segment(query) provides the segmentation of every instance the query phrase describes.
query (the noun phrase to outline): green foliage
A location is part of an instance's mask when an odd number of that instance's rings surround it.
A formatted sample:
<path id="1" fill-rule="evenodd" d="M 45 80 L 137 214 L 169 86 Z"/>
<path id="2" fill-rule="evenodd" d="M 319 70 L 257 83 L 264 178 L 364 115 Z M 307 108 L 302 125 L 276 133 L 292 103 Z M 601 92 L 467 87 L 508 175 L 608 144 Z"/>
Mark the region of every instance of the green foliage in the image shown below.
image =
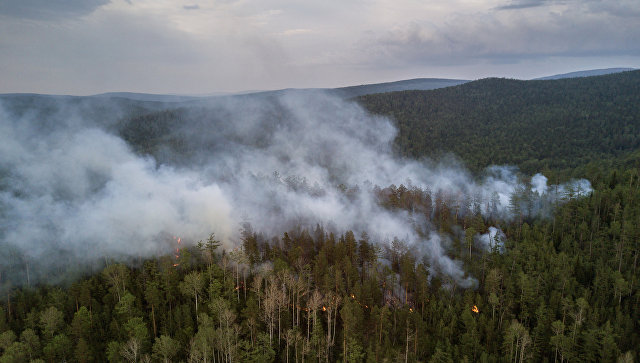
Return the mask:
<path id="1" fill-rule="evenodd" d="M 86 307 L 82 306 L 74 315 L 71 325 L 71 329 L 72 333 L 75 339 L 86 338 L 89 336 L 91 329 L 91 318 L 90 313 Z"/>
<path id="2" fill-rule="evenodd" d="M 109 342 L 106 348 L 105 354 L 108 361 L 112 363 L 120 362 L 124 361 L 123 360 L 120 353 L 122 344 L 116 341 L 113 341 Z"/>
<path id="3" fill-rule="evenodd" d="M 0 357 L 0 363 L 19 363 L 27 361 L 28 357 L 26 346 L 21 342 L 14 342 L 8 346 L 4 349 L 4 353 Z"/>
<path id="4" fill-rule="evenodd" d="M 63 313 L 56 308 L 52 306 L 45 310 L 41 313 L 40 318 L 41 329 L 45 337 L 52 338 L 54 334 L 58 332 L 64 324 Z"/>
<path id="5" fill-rule="evenodd" d="M 110 286 L 112 291 L 114 295 L 116 295 L 119 301 L 124 294 L 126 287 L 126 281 L 128 277 L 128 271 L 125 265 L 119 264 L 115 264 L 106 267 L 103 271 L 102 274 L 105 279 Z"/>
<path id="6" fill-rule="evenodd" d="M 84 338 L 79 338 L 76 345 L 75 352 L 75 357 L 78 362 L 79 363 L 84 363 L 92 361 L 93 356 L 92 355 L 91 349 L 87 342 Z"/>
<path id="7" fill-rule="evenodd" d="M 269 342 L 269 334 L 260 332 L 258 336 L 256 343 L 252 346 L 245 346 L 241 360 L 245 362 L 253 362 L 257 363 L 262 362 L 270 362 L 274 360 L 276 353 L 272 346 Z"/>
<path id="8" fill-rule="evenodd" d="M 23 347 L 29 358 L 31 360 L 35 359 L 39 354 L 41 345 L 40 340 L 36 332 L 32 329 L 28 328 L 21 333 L 20 340 L 24 345 Z"/>
<path id="9" fill-rule="evenodd" d="M 47 361 L 65 361 L 72 357 L 73 348 L 72 341 L 64 334 L 58 334 L 51 339 L 43 348 L 43 355 Z"/>
<path id="10" fill-rule="evenodd" d="M 165 362 L 171 362 L 173 357 L 176 355 L 180 348 L 180 345 L 178 341 L 166 335 L 163 335 L 156 339 L 153 346 L 153 353 L 156 358 Z"/>
<path id="11" fill-rule="evenodd" d="M 0 337 L 0 362 L 43 361 L 114 362 L 141 361 L 150 357 L 157 361 L 246 361 L 250 362 L 335 361 L 373 362 L 394 361 L 423 362 L 494 361 L 637 361 L 640 342 L 639 275 L 640 239 L 640 181 L 637 163 L 625 166 L 593 165 L 588 173 L 595 191 L 587 197 L 571 200 L 556 209 L 550 219 L 530 218 L 508 222 L 486 219 L 471 207 L 458 211 L 441 198 L 419 188 L 396 186 L 375 189 L 380 207 L 402 211 L 416 218 L 428 218 L 435 230 L 452 240 L 445 252 L 479 281 L 476 289 L 464 289 L 456 285 L 456 280 L 440 273 L 416 250 L 398 238 L 387 244 L 351 230 L 333 234 L 318 226 L 310 230 L 300 226 L 278 236 L 265 236 L 245 227 L 245 238 L 253 240 L 231 254 L 217 250 L 214 258 L 193 247 L 191 266 L 173 266 L 173 256 L 161 256 L 132 266 L 112 265 L 69 286 L 14 288 L 0 308 L 5 322 Z M 505 232 L 504 251 L 487 250 L 468 235 L 483 234 L 496 223 Z M 467 235 L 455 234 L 458 226 L 465 226 Z"/>
<path id="12" fill-rule="evenodd" d="M 461 158 L 475 172 L 489 165 L 516 165 L 527 174 L 546 169 L 565 169 L 585 165 L 590 162 L 622 156 L 640 147 L 640 74 L 640 70 L 603 76 L 545 81 L 525 81 L 493 78 L 480 80 L 453 87 L 424 91 L 406 91 L 362 96 L 356 99 L 373 113 L 390 116 L 395 122 L 399 132 L 395 141 L 398 152 L 411 157 L 436 156 L 451 153 Z"/>
<path id="13" fill-rule="evenodd" d="M 16 341 L 16 336 L 14 332 L 10 330 L 1 333 L 0 336 L 0 351 L 5 350 L 14 343 L 15 339 Z"/>
<path id="14" fill-rule="evenodd" d="M 128 320 L 124 325 L 124 330 L 126 331 L 127 337 L 131 338 L 135 338 L 139 343 L 145 342 L 148 338 L 148 330 L 146 324 L 143 319 L 144 318 L 139 317 L 135 317 Z"/>

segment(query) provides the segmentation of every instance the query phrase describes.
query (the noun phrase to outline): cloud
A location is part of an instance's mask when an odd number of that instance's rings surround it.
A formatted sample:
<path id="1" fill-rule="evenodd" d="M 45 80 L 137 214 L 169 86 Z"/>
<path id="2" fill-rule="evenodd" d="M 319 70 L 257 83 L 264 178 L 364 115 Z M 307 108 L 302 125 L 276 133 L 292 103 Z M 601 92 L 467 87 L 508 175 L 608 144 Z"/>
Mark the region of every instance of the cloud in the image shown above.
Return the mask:
<path id="1" fill-rule="evenodd" d="M 493 10 L 517 10 L 541 7 L 547 7 L 558 6 L 565 7 L 572 11 L 581 12 L 585 15 L 599 15 L 606 14 L 617 17 L 636 17 L 640 15 L 640 9 L 637 5 L 637 2 L 633 0 L 607 1 L 595 0 L 582 0 L 578 1 L 564 0 L 514 0 L 507 4 L 496 6 Z"/>
<path id="2" fill-rule="evenodd" d="M 310 29 L 302 28 L 298 28 L 296 29 L 288 29 L 280 33 L 281 34 L 287 36 L 291 36 L 305 34 L 311 33 L 313 31 Z"/>
<path id="3" fill-rule="evenodd" d="M 386 1 L 322 2 L 318 1 L 288 2 L 282 0 L 246 1 L 183 2 L 143 0 L 127 3 L 123 0 L 54 1 L 30 0 L 21 1 L 0 2 L 0 48 L 1 92 L 36 92 L 90 94 L 112 91 L 138 91 L 156 93 L 202 93 L 297 87 L 333 87 L 428 76 L 471 79 L 485 74 L 540 76 L 547 72 L 560 73 L 581 69 L 624 66 L 639 67 L 640 9 L 634 0 L 608 1 L 547 1 L 523 0 L 451 1 L 446 4 L 400 0 L 391 5 Z M 337 14 L 333 5 L 341 7 Z"/>
<path id="4" fill-rule="evenodd" d="M 635 18 L 640 17 L 640 8 L 636 0 L 604 1 L 590 0 L 585 3 L 591 13 L 598 14 L 603 13 L 622 18 Z"/>
<path id="5" fill-rule="evenodd" d="M 198 11 L 176 11 L 175 7 L 166 9 L 161 2 L 153 1 L 149 2 L 137 1 L 132 5 L 115 1 L 85 17 L 52 26 L 49 22 L 26 22 L 12 17 L 0 22 L 0 50 L 3 55 L 0 59 L 0 71 L 3 77 L 0 92 L 22 92 L 57 93 L 62 89 L 71 94 L 93 94 L 111 91 L 124 91 L 166 93 L 208 93 L 218 90 L 245 90 L 254 84 L 283 83 L 298 73 L 289 64 L 288 55 L 277 36 L 259 27 L 265 16 L 253 13 L 243 16 L 233 13 L 234 4 L 220 5 L 223 9 L 201 4 Z"/>
<path id="6" fill-rule="evenodd" d="M 384 32 L 374 32 L 360 41 L 358 47 L 363 53 L 357 62 L 386 67 L 392 66 L 403 67 L 419 65 L 472 65 L 514 63 L 529 60 L 539 60 L 552 57 L 583 57 L 640 55 L 640 44 L 634 40 L 640 37 L 639 17 L 620 17 L 613 12 L 613 5 L 596 13 L 591 3 L 572 3 L 541 1 L 515 2 L 500 9 L 521 9 L 515 12 L 487 11 L 474 14 L 459 14 L 440 21 L 416 21 L 399 25 Z"/>
<path id="7" fill-rule="evenodd" d="M 516 0 L 506 5 L 499 6 L 494 9 L 499 10 L 509 10 L 520 9 L 531 8 L 535 7 L 544 6 L 550 3 L 550 0 Z"/>
<path id="8" fill-rule="evenodd" d="M 89 14 L 104 5 L 108 4 L 111 0 L 15 0 L 4 0 L 0 2 L 0 15 L 20 18 L 24 18 L 42 20 L 59 20 L 67 18 L 72 18 Z"/>

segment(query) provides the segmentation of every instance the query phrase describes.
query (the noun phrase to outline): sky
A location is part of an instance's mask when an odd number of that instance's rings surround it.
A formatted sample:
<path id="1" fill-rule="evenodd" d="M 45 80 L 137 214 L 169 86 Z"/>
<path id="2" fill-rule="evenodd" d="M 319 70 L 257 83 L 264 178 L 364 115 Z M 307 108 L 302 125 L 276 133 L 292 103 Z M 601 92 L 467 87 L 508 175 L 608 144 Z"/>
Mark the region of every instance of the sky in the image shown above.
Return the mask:
<path id="1" fill-rule="evenodd" d="M 492 76 L 526 79 L 581 70 L 616 67 L 640 68 L 640 7 L 637 0 L 436 0 L 215 0 L 0 0 L 0 93 L 24 92 L 83 95 L 121 91 L 172 94 L 200 94 L 288 88 L 335 87 L 424 77 L 474 79 Z"/>

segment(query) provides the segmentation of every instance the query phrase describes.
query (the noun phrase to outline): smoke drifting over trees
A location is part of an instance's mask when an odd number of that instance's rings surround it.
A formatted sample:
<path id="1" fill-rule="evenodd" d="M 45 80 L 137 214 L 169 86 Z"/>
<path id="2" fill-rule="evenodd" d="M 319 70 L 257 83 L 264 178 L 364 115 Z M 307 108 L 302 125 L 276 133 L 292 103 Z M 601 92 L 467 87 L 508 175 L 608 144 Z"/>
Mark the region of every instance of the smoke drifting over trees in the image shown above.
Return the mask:
<path id="1" fill-rule="evenodd" d="M 477 208 L 486 216 L 506 219 L 525 216 L 544 217 L 557 202 L 590 192 L 589 181 L 582 180 L 559 186 L 548 186 L 542 174 L 523 182 L 513 168 L 492 167 L 477 181 L 456 160 L 407 160 L 394 155 L 392 144 L 397 132 L 390 120 L 369 114 L 357 104 L 316 92 L 222 98 L 207 103 L 181 104 L 179 109 L 134 117 L 105 103 L 94 118 L 70 104 L 56 105 L 56 112 L 16 112 L 6 97 L 0 116 L 0 242 L 4 247 L 0 261 L 14 281 L 21 283 L 30 265 L 32 282 L 65 265 L 90 262 L 106 258 L 129 259 L 167 253 L 171 249 L 169 236 L 179 235 L 192 243 L 214 232 L 228 249 L 238 244 L 240 226 L 248 221 L 255 230 L 276 236 L 295 226 L 324 225 L 328 230 L 367 232 L 373 241 L 385 244 L 397 237 L 425 255 L 434 269 L 450 276 L 465 287 L 475 283 L 446 253 L 448 237 L 433 230 L 427 216 L 407 210 L 385 208 L 376 197 L 382 187 L 402 185 L 440 195 L 462 212 Z"/>

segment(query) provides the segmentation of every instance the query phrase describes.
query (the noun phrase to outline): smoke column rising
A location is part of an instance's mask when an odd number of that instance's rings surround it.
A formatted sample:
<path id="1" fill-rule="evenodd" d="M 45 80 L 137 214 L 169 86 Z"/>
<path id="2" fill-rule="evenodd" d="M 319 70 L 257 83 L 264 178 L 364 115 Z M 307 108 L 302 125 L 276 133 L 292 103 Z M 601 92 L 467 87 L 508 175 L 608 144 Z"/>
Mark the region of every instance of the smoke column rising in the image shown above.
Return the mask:
<path id="1" fill-rule="evenodd" d="M 376 241 L 383 243 L 397 237 L 426 255 L 435 270 L 453 277 L 461 286 L 472 286 L 476 280 L 465 275 L 460 263 L 447 257 L 443 237 L 430 230 L 428 220 L 417 220 L 404 211 L 392 212 L 379 206 L 373 194 L 373 187 L 405 184 L 477 200 L 483 213 L 493 213 L 509 219 L 513 192 L 529 188 L 538 200 L 556 200 L 558 195 L 549 195 L 545 176 L 535 176 L 530 187 L 520 183 L 513 168 L 491 167 L 482 181 L 474 181 L 468 172 L 454 162 L 417 161 L 399 158 L 391 152 L 396 130 L 388 119 L 370 115 L 357 104 L 321 93 L 289 93 L 270 98 L 250 97 L 226 98 L 182 110 L 183 119 L 172 125 L 170 135 L 178 135 L 191 149 L 188 158 L 163 145 L 154 156 L 137 154 L 111 125 L 78 118 L 76 113 L 63 107 L 44 129 L 42 119 L 27 115 L 19 118 L 0 110 L 0 239 L 13 253 L 0 256 L 6 262 L 16 256 L 43 272 L 52 268 L 52 257 L 63 256 L 64 261 L 94 261 L 106 257 L 123 259 L 168 253 L 166 235 L 180 235 L 185 241 L 198 241 L 214 231 L 228 249 L 237 243 L 240 224 L 248 221 L 256 231 L 277 235 L 296 225 L 313 226 L 317 223 L 333 226 L 337 232 L 352 230 L 357 233 L 365 231 Z M 554 189 L 580 189 L 579 194 L 591 191 L 587 180 Z M 345 186 L 354 191 L 347 196 L 343 191 Z"/>

